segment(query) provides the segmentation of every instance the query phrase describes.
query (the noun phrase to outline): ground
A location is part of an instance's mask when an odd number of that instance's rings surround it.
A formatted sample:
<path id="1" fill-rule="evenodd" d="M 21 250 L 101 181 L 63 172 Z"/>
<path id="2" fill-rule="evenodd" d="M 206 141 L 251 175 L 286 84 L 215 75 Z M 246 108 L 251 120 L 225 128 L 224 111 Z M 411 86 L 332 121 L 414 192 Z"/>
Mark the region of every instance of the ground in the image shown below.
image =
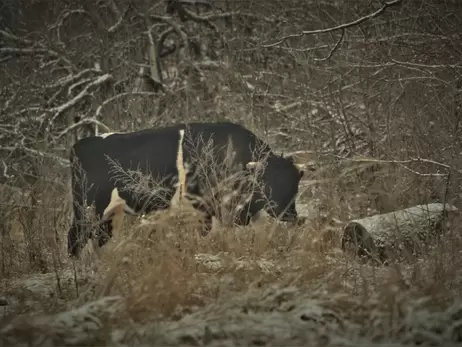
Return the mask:
<path id="1" fill-rule="evenodd" d="M 340 226 L 327 228 L 321 232 L 313 228 L 313 222 L 308 219 L 304 226 L 292 227 L 266 219 L 244 228 L 217 228 L 206 238 L 198 236 L 189 215 L 158 215 L 142 220 L 128 221 L 122 235 L 116 236 L 98 257 L 89 243 L 80 261 L 72 261 L 62 256 L 61 263 L 52 271 L 9 276 L 2 280 L 3 299 L 1 332 L 4 344 L 9 346 L 26 345 L 28 340 L 42 346 L 72 345 L 221 345 L 298 345 L 351 346 L 355 345 L 400 346 L 417 344 L 446 345 L 462 341 L 462 304 L 456 300 L 461 286 L 455 251 L 448 251 L 448 238 L 425 255 L 396 264 L 382 266 L 361 262 L 339 248 Z"/>

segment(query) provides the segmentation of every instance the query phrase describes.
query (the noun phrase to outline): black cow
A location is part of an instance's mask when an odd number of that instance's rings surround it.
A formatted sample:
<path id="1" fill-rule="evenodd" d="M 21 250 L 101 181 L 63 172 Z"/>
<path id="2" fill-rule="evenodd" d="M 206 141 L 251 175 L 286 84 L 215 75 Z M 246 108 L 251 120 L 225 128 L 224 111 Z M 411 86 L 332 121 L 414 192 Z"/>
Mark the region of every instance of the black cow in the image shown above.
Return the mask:
<path id="1" fill-rule="evenodd" d="M 206 160 L 201 161 L 206 155 L 216 163 L 224 164 L 233 156 L 232 167 L 240 169 L 241 176 L 235 182 L 243 182 L 245 177 L 257 177 L 256 181 L 261 184 L 261 190 L 254 190 L 240 207 L 234 222 L 241 225 L 247 225 L 253 215 L 263 209 L 270 215 L 284 221 L 297 221 L 295 199 L 303 172 L 294 163 L 293 158 L 275 155 L 267 145 L 249 130 L 238 124 L 227 122 L 219 123 L 198 123 L 180 124 L 161 128 L 149 129 L 128 133 L 113 133 L 84 138 L 74 144 L 70 157 L 72 178 L 73 222 L 68 234 L 68 249 L 70 257 L 78 257 L 81 249 L 92 236 L 84 222 L 84 200 L 89 207 L 94 202 L 96 215 L 103 221 L 97 229 L 96 241 L 100 247 L 105 244 L 119 224 L 124 213 L 135 215 L 168 208 L 176 196 L 190 197 L 193 207 L 206 212 L 207 222 L 204 230 L 210 230 L 213 211 L 200 199 L 211 186 L 207 184 L 214 181 L 207 176 L 208 165 Z M 142 191 L 132 184 L 128 184 L 127 177 L 136 180 L 136 171 L 162 182 L 161 188 L 152 185 Z"/>

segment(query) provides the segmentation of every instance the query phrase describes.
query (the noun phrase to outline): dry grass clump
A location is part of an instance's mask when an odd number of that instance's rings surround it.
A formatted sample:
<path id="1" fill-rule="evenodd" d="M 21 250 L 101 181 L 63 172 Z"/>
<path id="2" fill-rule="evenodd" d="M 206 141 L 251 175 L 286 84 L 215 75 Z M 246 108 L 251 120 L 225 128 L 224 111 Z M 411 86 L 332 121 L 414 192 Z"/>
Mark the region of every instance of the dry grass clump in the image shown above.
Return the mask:
<path id="1" fill-rule="evenodd" d="M 0 243 L 0 277 L 16 277 L 22 274 L 39 272 L 44 273 L 61 268 L 64 257 L 61 245 L 65 243 L 66 237 L 63 231 L 67 229 L 69 209 L 69 194 L 67 185 L 57 182 L 64 177 L 54 177 L 52 182 L 38 181 L 34 184 L 17 192 L 16 196 L 7 193 L 2 196 L 4 203 L 0 205 L 0 226 L 1 230 Z M 3 194 L 7 189 L 2 189 Z"/>
<path id="2" fill-rule="evenodd" d="M 275 227 L 268 222 L 248 227 L 222 227 L 215 221 L 214 230 L 206 237 L 199 236 L 200 216 L 196 211 L 186 209 L 180 213 L 173 211 L 162 211 L 141 219 L 132 226 L 127 228 L 106 246 L 102 255 L 98 266 L 98 288 L 91 286 L 92 298 L 108 295 L 121 295 L 131 299 L 129 312 L 139 317 L 145 314 L 157 314 L 168 317 L 175 315 L 177 307 L 201 306 L 216 299 L 223 279 L 231 274 L 233 276 L 232 287 L 236 290 L 243 290 L 258 278 L 264 281 L 274 281 L 283 276 L 287 268 L 296 269 L 288 254 L 290 249 L 301 249 L 303 238 L 307 248 L 310 240 L 302 230 L 290 230 L 282 226 Z M 85 295 L 86 300 L 91 298 Z"/>

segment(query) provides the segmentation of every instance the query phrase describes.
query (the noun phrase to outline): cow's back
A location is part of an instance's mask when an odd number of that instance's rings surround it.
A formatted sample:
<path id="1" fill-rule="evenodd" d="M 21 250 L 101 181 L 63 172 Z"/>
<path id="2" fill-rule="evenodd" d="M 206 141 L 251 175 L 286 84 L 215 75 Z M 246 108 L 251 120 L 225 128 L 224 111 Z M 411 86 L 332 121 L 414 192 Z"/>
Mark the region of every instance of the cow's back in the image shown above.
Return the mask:
<path id="1" fill-rule="evenodd" d="M 88 190 L 86 196 L 88 205 L 97 200 L 97 213 L 107 206 L 113 187 L 119 187 L 120 195 L 132 205 L 142 205 L 146 202 L 139 199 L 124 188 L 136 183 L 130 173 L 139 172 L 144 175 L 152 177 L 155 181 L 177 176 L 176 159 L 179 138 L 178 129 L 170 128 L 161 129 L 150 129 L 129 133 L 117 133 L 104 137 L 95 136 L 82 139 L 73 146 L 73 153 L 72 162 L 78 162 L 85 175 L 85 185 Z M 79 189 L 75 184 L 82 184 L 83 178 L 80 174 L 73 185 L 74 190 Z M 78 172 L 79 165 L 74 166 L 74 172 Z"/>
<path id="2" fill-rule="evenodd" d="M 163 181 L 168 191 L 166 198 L 170 199 L 174 192 L 173 183 L 179 180 L 179 173 L 189 166 L 193 174 L 197 173 L 197 163 L 202 160 L 213 161 L 218 164 L 222 164 L 228 154 L 227 150 L 230 139 L 234 153 L 234 163 L 241 164 L 241 168 L 250 161 L 255 160 L 261 150 L 268 152 L 269 148 L 250 131 L 239 124 L 228 122 L 219 123 L 198 123 L 180 124 L 159 128 L 153 128 L 127 133 L 117 133 L 84 138 L 78 141 L 73 147 L 74 156 L 71 161 L 78 161 L 85 174 L 86 197 L 88 205 L 96 201 L 98 215 L 108 205 L 112 190 L 117 186 L 121 196 L 136 210 L 148 200 L 140 199 L 140 195 L 126 188 L 128 184 L 137 184 L 126 174 L 130 171 L 137 171 L 157 182 Z M 77 184 L 82 184 L 82 178 L 79 174 L 73 183 L 73 189 L 79 191 Z M 207 146 L 212 138 L 213 150 Z M 163 203 L 153 200 L 151 204 L 158 205 Z M 190 181 L 194 186 L 194 180 Z"/>
<path id="3" fill-rule="evenodd" d="M 255 159 L 261 151 L 268 152 L 270 148 L 254 134 L 249 130 L 238 124 L 229 122 L 221 122 L 219 123 L 192 123 L 180 126 L 185 129 L 185 138 L 183 142 L 184 154 L 184 160 L 186 163 L 199 157 L 203 158 L 211 154 L 206 151 L 211 149 L 207 146 L 209 140 L 213 140 L 215 161 L 220 162 L 224 160 L 227 153 L 228 144 L 231 139 L 232 143 L 232 149 L 235 153 L 236 161 L 240 163 L 246 163 Z"/>
<path id="4" fill-rule="evenodd" d="M 83 168 L 88 174 L 92 174 L 95 179 L 99 176 L 103 179 L 107 178 L 102 176 L 114 170 L 113 164 L 118 163 L 122 168 L 129 169 L 145 169 L 149 168 L 155 172 L 161 172 L 175 165 L 176 153 L 177 155 L 179 137 L 177 129 L 151 129 L 130 133 L 113 134 L 104 138 L 96 136 L 82 139 L 74 145 L 73 149 L 76 156 L 81 162 Z"/>

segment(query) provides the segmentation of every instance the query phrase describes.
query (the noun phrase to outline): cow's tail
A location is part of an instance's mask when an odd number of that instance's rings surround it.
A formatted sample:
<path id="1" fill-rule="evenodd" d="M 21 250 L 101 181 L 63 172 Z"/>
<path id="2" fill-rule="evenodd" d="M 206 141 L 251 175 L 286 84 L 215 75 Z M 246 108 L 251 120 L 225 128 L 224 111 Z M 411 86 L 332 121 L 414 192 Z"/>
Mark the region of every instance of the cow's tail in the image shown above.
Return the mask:
<path id="1" fill-rule="evenodd" d="M 72 223 L 68 232 L 68 252 L 70 257 L 74 258 L 78 258 L 81 250 L 87 242 L 88 238 L 86 235 L 85 229 L 83 224 L 85 219 L 83 208 L 84 208 L 83 199 L 84 193 L 82 189 L 82 181 L 81 168 L 73 150 L 71 150 L 70 158 L 71 176 L 71 183 L 70 188 L 71 192 L 73 212 Z"/>

